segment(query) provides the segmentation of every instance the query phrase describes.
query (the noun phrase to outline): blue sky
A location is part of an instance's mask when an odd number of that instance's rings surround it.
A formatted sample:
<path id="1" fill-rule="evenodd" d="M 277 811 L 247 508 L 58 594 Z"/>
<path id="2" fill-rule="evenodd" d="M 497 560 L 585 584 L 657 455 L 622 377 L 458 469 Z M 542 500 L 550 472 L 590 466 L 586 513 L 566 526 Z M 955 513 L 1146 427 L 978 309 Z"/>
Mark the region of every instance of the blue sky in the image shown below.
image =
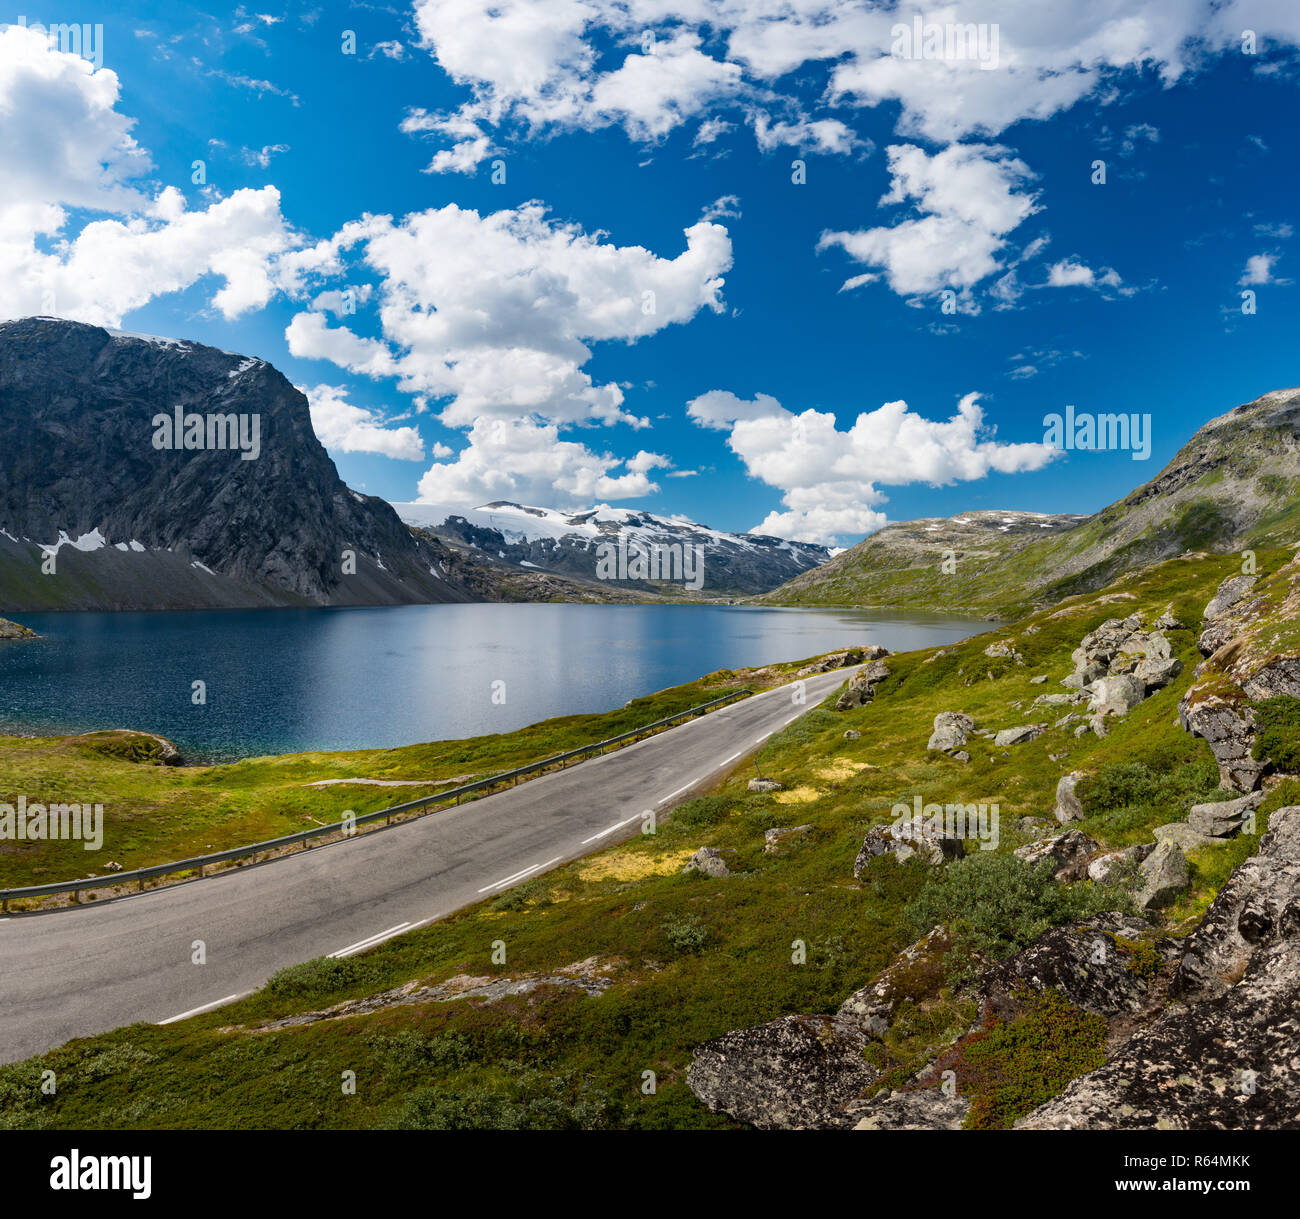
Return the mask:
<path id="1" fill-rule="evenodd" d="M 238 9 L 140 3 L 26 16 L 103 23 L 102 66 L 11 26 L 0 43 L 0 316 L 52 312 L 148 333 L 183 336 L 267 359 L 309 392 L 318 431 L 348 483 L 388 498 L 468 505 L 500 497 L 569 508 L 605 502 L 687 515 L 715 526 L 848 544 L 885 521 L 983 508 L 1091 512 L 1151 477 L 1203 421 L 1271 389 L 1294 385 L 1297 13 L 1275 0 L 1030 3 L 1025 0 L 934 6 L 711 0 L 508 0 L 492 8 L 442 0 L 412 5 L 270 4 Z M 1151 415 L 1151 454 L 1045 451 L 1043 419 L 1065 409 Z M 919 13 L 926 29 L 996 22 L 998 64 L 909 58 L 893 30 Z"/>

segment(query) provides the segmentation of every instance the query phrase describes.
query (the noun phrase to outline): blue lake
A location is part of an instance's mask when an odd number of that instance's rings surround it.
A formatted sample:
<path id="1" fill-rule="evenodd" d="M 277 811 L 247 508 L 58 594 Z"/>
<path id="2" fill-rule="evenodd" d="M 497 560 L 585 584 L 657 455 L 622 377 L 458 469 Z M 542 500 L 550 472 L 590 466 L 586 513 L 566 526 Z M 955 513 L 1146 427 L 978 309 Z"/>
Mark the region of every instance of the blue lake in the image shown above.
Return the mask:
<path id="1" fill-rule="evenodd" d="M 851 644 L 880 643 L 894 652 L 952 642 L 988 628 L 985 622 L 939 616 L 756 607 L 473 604 L 399 607 L 174 613 L 18 614 L 43 639 L 0 643 L 0 731 L 78 732 L 111 727 L 155 731 L 175 740 L 188 760 L 215 760 L 270 753 L 392 746 L 512 730 L 552 716 L 615 709 L 631 699 L 717 670 L 793 660 Z M 206 706 L 192 703 L 193 682 L 206 682 Z M 504 681 L 505 702 L 493 702 L 493 682 Z"/>

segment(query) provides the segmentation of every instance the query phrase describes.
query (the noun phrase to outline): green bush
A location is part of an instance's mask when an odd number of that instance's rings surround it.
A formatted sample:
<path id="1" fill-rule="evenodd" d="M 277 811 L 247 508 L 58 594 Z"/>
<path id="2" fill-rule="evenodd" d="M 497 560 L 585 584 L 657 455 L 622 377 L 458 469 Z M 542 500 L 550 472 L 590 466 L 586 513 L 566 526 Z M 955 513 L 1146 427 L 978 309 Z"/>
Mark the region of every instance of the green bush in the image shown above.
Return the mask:
<path id="1" fill-rule="evenodd" d="M 708 795 L 688 800 L 673 810 L 671 820 L 681 827 L 696 829 L 712 826 L 724 820 L 737 804 L 735 800 L 724 795 Z"/>
<path id="2" fill-rule="evenodd" d="M 1278 696 L 1253 704 L 1256 732 L 1252 753 L 1255 759 L 1269 759 L 1278 770 L 1289 773 L 1300 771 L 1300 699 L 1284 696 Z"/>
<path id="3" fill-rule="evenodd" d="M 917 938 L 938 924 L 948 925 L 955 945 L 945 966 L 950 981 L 961 981 L 978 968 L 978 957 L 1001 960 L 1033 942 L 1048 928 L 1125 906 L 1124 896 L 1112 887 L 1089 884 L 1064 885 L 1052 880 L 1053 866 L 1049 861 L 1031 867 L 1010 854 L 977 853 L 951 863 L 929 879 L 904 909 L 904 920 Z"/>
<path id="4" fill-rule="evenodd" d="M 267 991 L 278 998 L 315 998 L 327 996 L 355 984 L 375 982 L 383 975 L 375 964 L 354 957 L 342 958 L 327 958 L 323 957 L 285 968 L 274 974 L 267 983 Z"/>
<path id="5" fill-rule="evenodd" d="M 473 1062 L 475 1057 L 470 1041 L 461 1033 L 451 1032 L 428 1038 L 413 1030 L 403 1030 L 393 1034 L 374 1034 L 367 1037 L 366 1042 L 377 1054 L 400 1068 L 409 1069 L 427 1067 L 455 1070 Z"/>
<path id="6" fill-rule="evenodd" d="M 709 935 L 708 929 L 700 918 L 694 915 L 677 916 L 672 914 L 661 923 L 661 932 L 671 948 L 681 955 L 699 953 L 707 942 Z"/>

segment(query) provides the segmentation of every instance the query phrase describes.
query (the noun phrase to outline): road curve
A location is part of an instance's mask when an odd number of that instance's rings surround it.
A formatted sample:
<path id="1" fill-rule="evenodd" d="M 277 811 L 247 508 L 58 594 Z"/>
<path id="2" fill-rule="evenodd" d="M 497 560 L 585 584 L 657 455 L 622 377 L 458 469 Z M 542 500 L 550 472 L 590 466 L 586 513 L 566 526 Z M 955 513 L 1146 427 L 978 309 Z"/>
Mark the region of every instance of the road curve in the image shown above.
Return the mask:
<path id="1" fill-rule="evenodd" d="M 794 705 L 790 686 L 777 687 L 608 754 L 455 808 L 269 862 L 110 901 L 0 919 L 0 1062 L 16 1061 L 79 1037 L 141 1021 L 164 1022 L 218 1006 L 260 987 L 275 970 L 318 956 L 356 952 L 442 917 L 574 859 L 636 835 L 647 809 L 662 814 L 694 790 L 723 776 L 771 736 L 846 680 L 852 669 L 805 679 L 806 705 Z M 206 964 L 191 962 L 196 939 L 205 944 Z"/>

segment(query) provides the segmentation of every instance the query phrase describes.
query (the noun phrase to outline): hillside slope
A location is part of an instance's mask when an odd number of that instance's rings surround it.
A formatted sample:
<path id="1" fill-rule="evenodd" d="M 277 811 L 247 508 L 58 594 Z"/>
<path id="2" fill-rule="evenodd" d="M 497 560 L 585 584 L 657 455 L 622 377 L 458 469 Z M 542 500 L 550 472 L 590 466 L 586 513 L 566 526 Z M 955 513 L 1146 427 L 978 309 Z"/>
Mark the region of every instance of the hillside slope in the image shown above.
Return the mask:
<path id="1" fill-rule="evenodd" d="M 891 525 L 818 568 L 757 599 L 763 603 L 795 605 L 853 605 L 978 611 L 1010 616 L 1073 594 L 1103 587 L 1123 573 L 1189 551 L 1229 552 L 1247 546 L 1279 545 L 1292 539 L 1300 518 L 1300 389 L 1272 392 L 1204 424 L 1154 479 L 1092 516 L 1076 517 L 993 511 Z"/>

